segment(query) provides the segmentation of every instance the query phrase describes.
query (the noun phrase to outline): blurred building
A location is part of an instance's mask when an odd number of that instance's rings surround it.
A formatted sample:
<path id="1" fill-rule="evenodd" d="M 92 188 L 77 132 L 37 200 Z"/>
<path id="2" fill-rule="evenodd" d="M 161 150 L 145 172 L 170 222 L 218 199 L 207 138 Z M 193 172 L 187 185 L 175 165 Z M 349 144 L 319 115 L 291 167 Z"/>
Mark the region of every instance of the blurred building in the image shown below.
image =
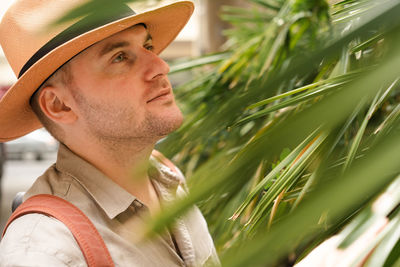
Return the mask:
<path id="1" fill-rule="evenodd" d="M 3 94 L 3 92 L 5 89 L 6 88 L 14 83 L 16 79 L 14 74 L 5 57 L 2 51 L 1 50 L 0 59 L 0 98 Z"/>

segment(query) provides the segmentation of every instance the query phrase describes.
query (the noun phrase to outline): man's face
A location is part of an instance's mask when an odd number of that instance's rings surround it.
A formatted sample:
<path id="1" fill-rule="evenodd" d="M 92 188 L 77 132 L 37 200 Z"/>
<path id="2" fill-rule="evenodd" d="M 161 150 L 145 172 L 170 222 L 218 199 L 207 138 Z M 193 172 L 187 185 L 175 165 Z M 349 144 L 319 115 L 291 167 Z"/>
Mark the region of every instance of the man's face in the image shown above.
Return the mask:
<path id="1" fill-rule="evenodd" d="M 119 141 L 126 141 L 134 139 L 159 139 L 179 127 L 182 122 L 182 115 L 175 102 L 170 82 L 167 77 L 169 66 L 152 51 L 152 41 L 145 27 L 140 24 L 118 33 L 97 43 L 84 51 L 73 59 L 69 64 L 73 79 L 70 89 L 77 106 L 76 113 L 86 129 L 93 136 L 100 140 Z"/>

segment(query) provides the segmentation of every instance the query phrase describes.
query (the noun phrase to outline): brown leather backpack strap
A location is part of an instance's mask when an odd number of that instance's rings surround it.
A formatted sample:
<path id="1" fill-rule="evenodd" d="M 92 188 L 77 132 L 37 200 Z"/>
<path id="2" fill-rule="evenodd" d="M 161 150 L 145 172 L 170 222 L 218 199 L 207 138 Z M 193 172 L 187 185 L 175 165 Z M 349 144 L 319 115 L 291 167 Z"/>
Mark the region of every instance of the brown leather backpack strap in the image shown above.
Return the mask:
<path id="1" fill-rule="evenodd" d="M 152 152 L 152 156 L 154 157 L 160 162 L 171 169 L 173 172 L 178 173 L 177 167 L 167 158 L 160 152 L 156 150 L 153 150 Z"/>
<path id="2" fill-rule="evenodd" d="M 51 195 L 40 194 L 31 197 L 21 204 L 10 217 L 3 231 L 3 237 L 11 222 L 24 215 L 32 213 L 38 213 L 53 217 L 66 225 L 73 235 L 79 245 L 82 252 L 89 267 L 114 266 L 111 256 L 101 236 L 93 224 L 83 212 L 71 203 L 61 198 Z"/>

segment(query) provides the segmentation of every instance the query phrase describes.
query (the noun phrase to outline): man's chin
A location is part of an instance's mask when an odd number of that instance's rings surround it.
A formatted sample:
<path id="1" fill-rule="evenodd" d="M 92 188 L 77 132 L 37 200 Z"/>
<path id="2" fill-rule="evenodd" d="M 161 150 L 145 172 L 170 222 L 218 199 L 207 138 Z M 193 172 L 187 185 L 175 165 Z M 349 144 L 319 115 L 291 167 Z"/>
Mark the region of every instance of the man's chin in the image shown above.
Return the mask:
<path id="1" fill-rule="evenodd" d="M 162 138 L 166 136 L 172 132 L 176 130 L 182 125 L 183 121 L 183 116 L 180 110 L 176 107 L 175 109 L 169 109 L 168 112 L 164 112 L 163 114 L 159 114 L 155 115 L 155 114 L 148 120 L 152 126 L 152 132 L 158 136 L 158 137 Z"/>
<path id="2" fill-rule="evenodd" d="M 172 118 L 169 119 L 169 123 L 166 123 L 169 125 L 165 125 L 165 132 L 163 132 L 163 136 L 165 136 L 175 131 L 180 128 L 180 127 L 183 123 L 183 116 L 181 112 L 179 110 L 179 114 L 178 114 Z"/>

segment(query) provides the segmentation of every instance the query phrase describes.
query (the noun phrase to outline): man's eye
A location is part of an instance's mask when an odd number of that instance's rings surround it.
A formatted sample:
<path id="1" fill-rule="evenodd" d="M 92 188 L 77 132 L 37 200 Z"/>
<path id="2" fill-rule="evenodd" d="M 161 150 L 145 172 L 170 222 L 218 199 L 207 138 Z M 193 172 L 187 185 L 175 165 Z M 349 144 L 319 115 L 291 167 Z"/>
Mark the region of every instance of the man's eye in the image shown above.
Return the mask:
<path id="1" fill-rule="evenodd" d="M 112 62 L 114 63 L 118 63 L 123 61 L 127 58 L 125 54 L 126 53 L 119 53 L 113 60 Z"/>
<path id="2" fill-rule="evenodd" d="M 152 45 L 145 45 L 144 48 L 150 51 L 153 51 L 154 50 L 154 46 Z"/>

